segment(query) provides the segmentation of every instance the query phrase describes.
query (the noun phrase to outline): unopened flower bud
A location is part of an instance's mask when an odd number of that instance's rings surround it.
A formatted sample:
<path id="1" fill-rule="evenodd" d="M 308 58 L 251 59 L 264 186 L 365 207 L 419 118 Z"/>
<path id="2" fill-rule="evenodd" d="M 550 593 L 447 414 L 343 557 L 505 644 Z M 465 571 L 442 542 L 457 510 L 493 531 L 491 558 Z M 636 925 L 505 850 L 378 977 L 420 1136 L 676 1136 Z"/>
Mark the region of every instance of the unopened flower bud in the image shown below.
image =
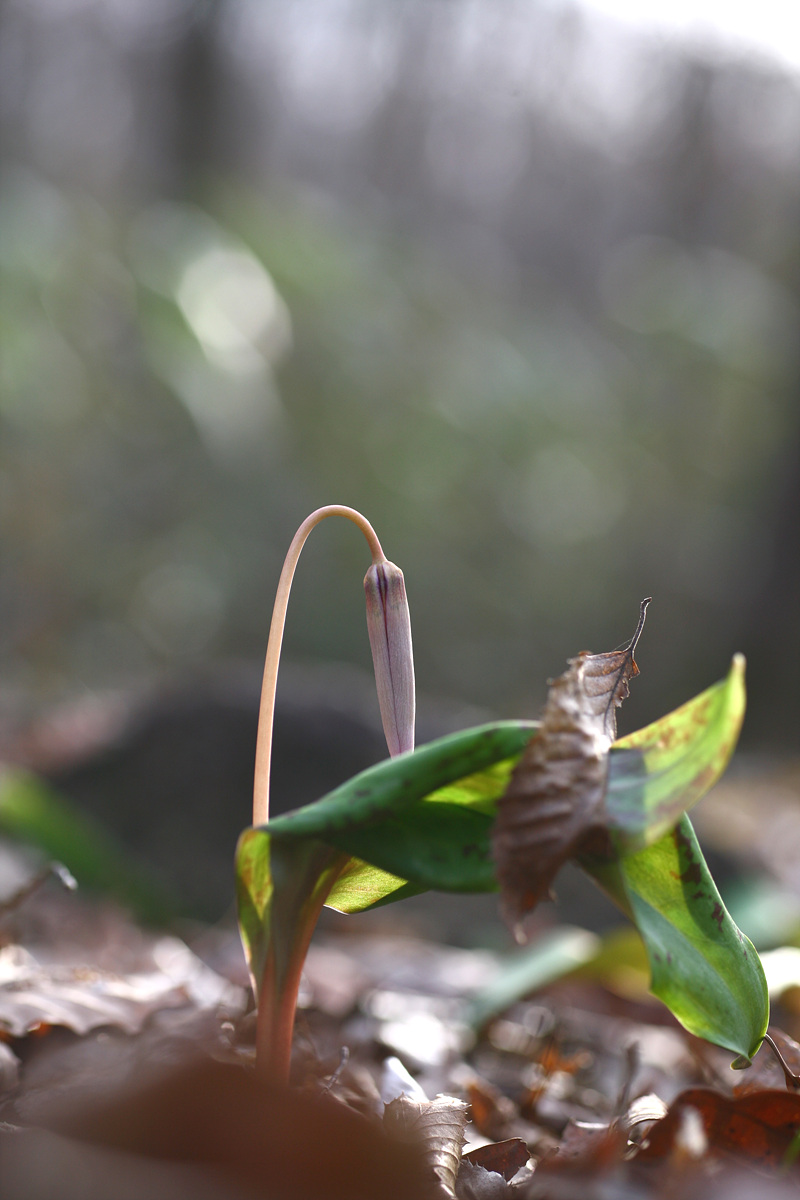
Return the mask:
<path id="1" fill-rule="evenodd" d="M 364 579 L 366 598 L 368 632 L 372 652 L 381 717 L 389 751 L 392 756 L 413 749 L 415 720 L 415 686 L 410 617 L 403 572 L 391 562 L 385 560 L 372 564 Z"/>

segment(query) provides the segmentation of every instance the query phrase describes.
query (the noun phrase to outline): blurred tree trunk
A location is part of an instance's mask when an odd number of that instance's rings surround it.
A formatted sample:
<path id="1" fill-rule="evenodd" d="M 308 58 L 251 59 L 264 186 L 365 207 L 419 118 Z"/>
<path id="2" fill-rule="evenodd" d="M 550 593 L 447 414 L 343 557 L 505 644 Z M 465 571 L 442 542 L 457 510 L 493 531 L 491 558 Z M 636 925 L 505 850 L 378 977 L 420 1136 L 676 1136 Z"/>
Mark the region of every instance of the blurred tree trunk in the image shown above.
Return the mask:
<path id="1" fill-rule="evenodd" d="M 194 195 L 203 177 L 217 168 L 225 121 L 220 36 L 227 0 L 194 0 L 191 19 L 186 21 L 182 35 L 176 39 L 171 56 L 172 92 L 174 111 L 170 143 L 166 148 L 173 193 L 182 197 Z"/>

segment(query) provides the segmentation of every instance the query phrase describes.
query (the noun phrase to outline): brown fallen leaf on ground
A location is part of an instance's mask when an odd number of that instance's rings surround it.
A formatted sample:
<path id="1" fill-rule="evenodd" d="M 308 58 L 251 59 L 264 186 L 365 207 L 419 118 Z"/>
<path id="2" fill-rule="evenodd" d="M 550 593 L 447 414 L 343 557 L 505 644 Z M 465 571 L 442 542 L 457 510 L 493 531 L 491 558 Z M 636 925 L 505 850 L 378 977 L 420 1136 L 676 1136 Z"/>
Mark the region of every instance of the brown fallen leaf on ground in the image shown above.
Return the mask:
<path id="1" fill-rule="evenodd" d="M 391 1135 L 378 1119 L 364 1117 L 324 1093 L 263 1087 L 248 1068 L 197 1058 L 167 1072 L 141 1071 L 121 1089 L 81 1105 L 54 1105 L 40 1116 L 39 1125 L 70 1139 L 130 1154 L 138 1161 L 201 1165 L 250 1197 L 273 1200 L 396 1200 L 425 1196 L 428 1167 L 416 1136 L 404 1141 Z M 59 1194 L 56 1179 L 52 1195 Z"/>
<path id="2" fill-rule="evenodd" d="M 518 1106 L 487 1081 L 473 1076 L 466 1085 L 466 1091 L 469 1102 L 473 1125 L 483 1137 L 506 1139 L 506 1131 L 511 1123 L 518 1114 Z"/>
<path id="3" fill-rule="evenodd" d="M 136 972 L 118 973 L 84 965 L 41 964 L 29 951 L 16 944 L 0 948 L 0 1031 L 14 1037 L 22 1037 L 41 1026 L 63 1026 L 80 1035 L 103 1026 L 117 1027 L 128 1033 L 136 1033 L 152 1014 L 166 1008 L 191 1007 L 197 1009 L 225 1007 L 232 1015 L 244 1010 L 245 992 L 221 977 L 202 963 L 178 938 L 166 937 L 153 940 L 150 969 Z"/>
<path id="4" fill-rule="evenodd" d="M 565 1128 L 560 1145 L 555 1153 L 542 1162 L 543 1171 L 568 1171 L 580 1174 L 602 1173 L 620 1165 L 627 1143 L 627 1131 L 622 1122 L 589 1125 L 571 1121 Z"/>
<path id="5" fill-rule="evenodd" d="M 710 1089 L 694 1088 L 682 1092 L 673 1102 L 666 1116 L 652 1127 L 639 1157 L 642 1162 L 660 1161 L 673 1154 L 687 1123 L 684 1115 L 689 1111 L 698 1115 L 709 1154 L 738 1157 L 763 1167 L 778 1167 L 784 1164 L 800 1127 L 800 1096 L 786 1091 L 770 1090 L 755 1092 L 732 1098 Z"/>
<path id="6" fill-rule="evenodd" d="M 556 874 L 567 859 L 590 851 L 605 842 L 605 797 L 608 752 L 616 736 L 616 709 L 629 694 L 629 680 L 639 673 L 633 654 L 644 624 L 649 597 L 641 602 L 639 621 L 633 637 L 623 649 L 599 655 L 583 652 L 569 662 L 568 670 L 551 684 L 541 728 L 527 747 L 498 806 L 492 838 L 493 852 L 501 894 L 501 907 L 518 940 L 523 941 L 522 919 L 548 892 Z"/>
<path id="7" fill-rule="evenodd" d="M 433 1196 L 454 1196 L 465 1136 L 464 1132 L 467 1121 L 467 1106 L 465 1102 L 454 1097 L 441 1095 L 430 1101 L 420 1101 L 403 1094 L 387 1105 L 384 1114 L 384 1125 L 389 1134 L 401 1141 L 413 1143 L 421 1147 L 428 1167 L 428 1178 L 434 1186 L 424 1194 Z"/>
<path id="8" fill-rule="evenodd" d="M 501 1174 L 490 1171 L 465 1159 L 461 1165 L 456 1185 L 455 1200 L 508 1200 L 515 1194 Z"/>
<path id="9" fill-rule="evenodd" d="M 474 1149 L 463 1155 L 463 1162 L 468 1162 L 475 1166 L 479 1166 L 490 1172 L 497 1173 L 507 1180 L 511 1180 L 528 1161 L 530 1156 L 527 1145 L 522 1139 L 514 1137 L 500 1142 L 491 1143 Z"/>

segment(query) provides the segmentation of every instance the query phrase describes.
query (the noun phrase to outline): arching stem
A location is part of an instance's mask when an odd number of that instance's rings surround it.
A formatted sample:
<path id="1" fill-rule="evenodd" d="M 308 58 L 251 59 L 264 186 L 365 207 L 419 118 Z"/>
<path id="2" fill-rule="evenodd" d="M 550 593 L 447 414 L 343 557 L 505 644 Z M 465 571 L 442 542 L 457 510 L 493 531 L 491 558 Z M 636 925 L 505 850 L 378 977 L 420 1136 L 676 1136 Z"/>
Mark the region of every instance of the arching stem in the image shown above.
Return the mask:
<path id="1" fill-rule="evenodd" d="M 253 819 L 253 826 L 265 825 L 269 818 L 269 796 L 271 757 L 277 677 L 289 596 L 299 555 L 310 532 L 325 517 L 337 515 L 353 521 L 362 531 L 369 545 L 373 563 L 386 562 L 385 556 L 375 531 L 367 519 L 356 510 L 343 505 L 327 505 L 313 512 L 302 523 L 292 541 L 286 556 L 278 583 L 268 641 L 262 686 L 255 760 Z"/>

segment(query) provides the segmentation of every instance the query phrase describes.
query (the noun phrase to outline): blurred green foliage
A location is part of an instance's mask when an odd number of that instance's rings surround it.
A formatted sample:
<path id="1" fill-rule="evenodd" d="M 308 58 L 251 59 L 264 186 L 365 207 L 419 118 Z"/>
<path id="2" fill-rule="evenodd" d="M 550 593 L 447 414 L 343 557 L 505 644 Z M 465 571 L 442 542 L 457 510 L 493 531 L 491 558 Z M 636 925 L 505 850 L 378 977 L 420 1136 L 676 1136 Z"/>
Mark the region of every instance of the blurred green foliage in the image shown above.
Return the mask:
<path id="1" fill-rule="evenodd" d="M 513 183 L 474 168 L 486 211 L 480 221 L 432 199 L 399 151 L 420 171 L 410 128 L 442 171 L 447 122 L 428 94 L 409 110 L 413 78 L 355 134 L 337 135 L 361 190 L 353 199 L 319 159 L 313 186 L 296 165 L 257 179 L 246 163 L 221 163 L 210 147 L 186 187 L 81 187 L 79 170 L 49 171 L 24 146 L 5 168 L 0 193 L 0 615 L 3 687 L 39 700 L 122 683 L 216 658 L 261 656 L 281 557 L 300 519 L 322 502 L 348 503 L 365 511 L 408 581 L 420 689 L 484 705 L 502 714 L 536 715 L 548 676 L 578 649 L 604 650 L 626 634 L 640 597 L 654 594 L 634 723 L 650 719 L 720 672 L 734 650 L 750 652 L 754 726 L 763 734 L 789 732 L 799 704 L 782 681 L 800 646 L 788 609 L 798 556 L 786 533 L 797 474 L 797 183 L 792 170 L 754 140 L 738 146 L 737 104 L 719 114 L 724 85 L 754 87 L 753 72 L 690 63 L 667 77 L 675 91 L 616 155 L 543 101 L 537 120 L 516 112 L 522 164 Z M 355 533 L 327 528 L 301 563 L 287 633 L 290 656 L 369 662 L 358 582 L 367 564 Z M 369 201 L 355 152 L 374 134 L 372 181 L 382 177 L 387 207 Z M 503 246 L 510 268 L 500 281 L 479 251 L 488 229 Z M 462 169 L 471 161 L 468 136 L 450 155 Z M 446 234 L 455 230 L 472 253 L 451 254 Z M 424 216 L 408 216 L 409 196 Z"/>
<path id="2" fill-rule="evenodd" d="M 34 776 L 23 771 L 5 771 L 0 776 L 0 832 L 4 837 L 33 846 L 56 865 L 65 867 L 75 883 L 109 896 L 135 913 L 140 920 L 153 925 L 165 925 L 181 911 L 173 893 L 162 886 L 139 864 L 135 863 L 108 833 L 75 810 L 55 792 Z"/>

